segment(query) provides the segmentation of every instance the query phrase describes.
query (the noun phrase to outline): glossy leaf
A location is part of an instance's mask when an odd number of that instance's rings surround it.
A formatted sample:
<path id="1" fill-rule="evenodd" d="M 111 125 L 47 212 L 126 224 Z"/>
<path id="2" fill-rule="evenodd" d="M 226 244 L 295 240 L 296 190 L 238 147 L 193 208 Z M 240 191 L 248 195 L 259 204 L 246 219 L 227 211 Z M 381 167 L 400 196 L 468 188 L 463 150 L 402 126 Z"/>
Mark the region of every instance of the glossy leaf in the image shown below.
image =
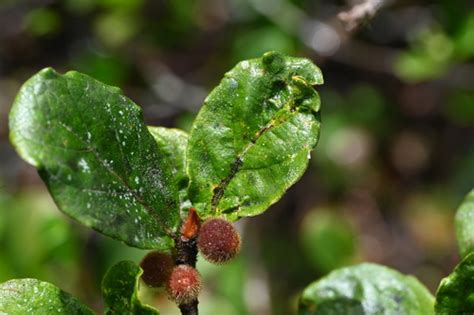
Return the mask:
<path id="1" fill-rule="evenodd" d="M 139 280 L 142 273 L 141 268 L 131 261 L 121 261 L 109 269 L 102 282 L 102 291 L 105 302 L 108 306 L 106 313 L 110 315 L 117 314 L 151 315 L 155 314 L 159 314 L 158 311 L 150 306 L 144 305 L 140 302 L 138 298 Z"/>
<path id="2" fill-rule="evenodd" d="M 172 245 L 171 236 L 180 224 L 178 190 L 172 173 L 173 161 L 169 160 L 166 148 L 161 148 L 148 131 L 143 121 L 142 110 L 130 100 L 123 96 L 118 88 L 108 86 L 76 71 L 61 75 L 48 68 L 41 71 L 26 82 L 20 90 L 10 114 L 11 141 L 24 159 L 37 168 L 60 209 L 87 226 L 135 247 L 165 249 Z"/>
<path id="3" fill-rule="evenodd" d="M 189 180 L 186 171 L 186 151 L 188 140 L 188 134 L 181 130 L 172 128 L 154 127 L 149 126 L 148 129 L 156 141 L 159 147 L 166 153 L 169 160 L 173 161 L 172 170 L 173 178 L 177 187 L 179 188 L 181 209 L 186 210 L 183 215 L 187 215 L 187 211 L 190 206 L 187 194 L 187 188 Z"/>
<path id="4" fill-rule="evenodd" d="M 403 314 L 433 314 L 433 297 L 425 287 L 414 277 L 403 275 L 396 271 L 380 265 L 366 263 L 358 265 L 339 269 L 332 272 L 327 276 L 309 285 L 304 291 L 300 299 L 299 315 L 352 314 L 376 315 L 380 314 L 390 315 Z"/>
<path id="5" fill-rule="evenodd" d="M 271 51 L 260 58 L 241 62 L 229 72 L 207 98 L 193 125 L 189 138 L 187 168 L 190 179 L 189 196 L 192 203 L 202 218 L 219 215 L 223 215 L 230 220 L 236 220 L 241 217 L 256 215 L 264 211 L 281 197 L 285 190 L 298 180 L 306 168 L 311 151 L 316 145 L 319 137 L 320 123 L 319 112 L 321 99 L 312 86 L 323 83 L 321 71 L 307 59 L 287 57 Z"/>
<path id="6" fill-rule="evenodd" d="M 455 218 L 455 224 L 457 240 L 460 253 L 461 256 L 464 257 L 468 254 L 474 251 L 474 190 L 471 190 L 461 205 L 458 209 Z"/>
<path id="7" fill-rule="evenodd" d="M 435 308 L 436 314 L 474 314 L 474 253 L 469 253 L 448 277 L 444 278 L 441 282 L 436 295 L 436 299 Z"/>
<path id="8" fill-rule="evenodd" d="M 90 309 L 68 293 L 60 289 L 52 284 L 34 279 L 16 279 L 0 284 L 0 313 L 13 315 L 32 314 L 94 314 Z"/>

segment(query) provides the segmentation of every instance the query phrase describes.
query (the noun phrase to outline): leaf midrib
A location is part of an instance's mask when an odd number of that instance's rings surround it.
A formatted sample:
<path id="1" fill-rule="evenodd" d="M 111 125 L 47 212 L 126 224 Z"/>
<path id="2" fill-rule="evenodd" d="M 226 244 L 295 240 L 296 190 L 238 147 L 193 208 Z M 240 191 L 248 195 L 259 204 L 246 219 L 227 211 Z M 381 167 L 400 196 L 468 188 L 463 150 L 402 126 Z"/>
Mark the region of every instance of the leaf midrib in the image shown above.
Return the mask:
<path id="1" fill-rule="evenodd" d="M 156 219 L 166 233 L 171 234 L 164 223 L 161 218 L 157 213 L 154 208 L 147 203 L 137 194 L 135 190 L 130 187 L 126 180 L 111 168 L 99 154 L 95 147 L 89 144 L 91 151 L 102 166 L 104 168 L 113 176 L 117 179 L 123 184 L 127 191 L 129 193 L 136 199 L 138 203 L 142 205 L 147 211 L 150 215 Z M 60 125 L 82 142 L 83 144 L 88 145 L 88 143 L 73 131 L 70 127 L 66 125 L 60 120 Z"/>
<path id="2" fill-rule="evenodd" d="M 220 182 L 213 190 L 213 194 L 211 200 L 211 211 L 217 214 L 218 210 L 217 208 L 225 192 L 225 190 L 243 165 L 243 161 L 246 153 L 252 148 L 261 137 L 274 128 L 287 122 L 295 115 L 300 112 L 294 106 L 294 99 L 292 97 L 281 109 L 277 111 L 267 124 L 258 131 L 256 135 L 238 154 L 230 166 L 230 174 L 223 178 Z M 284 118 L 279 120 L 280 116 Z M 287 113 L 290 115 L 285 115 Z"/>
<path id="3" fill-rule="evenodd" d="M 79 135 L 69 126 L 61 120 L 57 120 L 59 125 L 76 138 L 93 154 L 102 166 L 105 169 L 121 183 L 126 189 L 129 194 L 152 216 L 161 227 L 164 232 L 170 236 L 172 235 L 172 232 L 167 228 L 162 219 L 154 208 L 147 203 L 138 195 L 136 193 L 122 177 L 107 165 L 97 150 L 90 142 L 85 140 Z M 70 99 L 74 99 L 70 89 L 69 83 L 67 80 L 65 87 Z M 51 109 L 50 99 L 48 98 L 46 102 L 48 109 L 46 113 L 49 117 Z M 66 150 L 69 150 L 69 148 L 52 145 L 45 143 L 43 145 L 57 148 L 59 147 Z M 123 163 L 127 165 L 129 164 L 124 162 L 124 155 L 122 149 L 121 152 Z M 34 142 L 36 141 L 30 138 L 23 137 L 25 140 Z M 36 97 L 33 97 L 34 101 L 38 107 L 39 106 Z M 116 136 L 117 136 L 116 128 L 113 129 Z M 54 94 L 48 94 L 54 97 L 58 97 Z M 107 113 L 111 115 L 110 111 L 106 109 Z M 119 143 L 120 148 L 120 141 L 116 139 Z M 141 147 L 141 142 L 139 144 Z"/>

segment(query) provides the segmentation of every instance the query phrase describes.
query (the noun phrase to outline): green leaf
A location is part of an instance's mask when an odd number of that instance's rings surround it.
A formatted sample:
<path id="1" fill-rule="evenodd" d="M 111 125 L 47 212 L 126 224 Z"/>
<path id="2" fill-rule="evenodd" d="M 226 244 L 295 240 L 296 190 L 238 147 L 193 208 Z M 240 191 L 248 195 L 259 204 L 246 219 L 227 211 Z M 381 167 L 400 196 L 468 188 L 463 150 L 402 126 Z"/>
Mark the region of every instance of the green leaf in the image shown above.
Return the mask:
<path id="1" fill-rule="evenodd" d="M 474 251 L 474 188 L 466 197 L 462 204 L 458 209 L 455 218 L 455 224 L 457 240 L 460 253 L 463 258 L 468 254 Z"/>
<path id="2" fill-rule="evenodd" d="M 141 268 L 131 261 L 121 261 L 108 270 L 102 282 L 102 291 L 105 302 L 108 306 L 106 313 L 111 315 L 116 314 L 121 314 L 148 315 L 159 314 L 158 311 L 150 306 L 144 305 L 139 301 L 138 297 L 139 281 L 140 277 L 143 272 Z"/>
<path id="3" fill-rule="evenodd" d="M 158 145 L 167 155 L 168 160 L 173 161 L 172 173 L 175 184 L 179 189 L 181 209 L 184 210 L 188 210 L 190 206 L 187 194 L 187 189 L 189 180 L 186 171 L 186 150 L 188 142 L 188 134 L 181 130 L 172 128 L 154 127 L 148 126 L 149 131 L 155 139 Z M 187 216 L 187 211 L 185 213 Z"/>
<path id="4" fill-rule="evenodd" d="M 435 310 L 436 314 L 474 314 L 474 253 L 469 253 L 454 270 L 450 275 L 442 280 L 436 294 Z"/>
<path id="5" fill-rule="evenodd" d="M 35 279 L 16 279 L 0 284 L 0 313 L 13 315 L 32 314 L 94 314 L 90 309 L 68 293 L 49 283 L 40 281 Z"/>
<path id="6" fill-rule="evenodd" d="M 300 300 L 298 315 L 351 314 L 363 314 L 368 315 L 383 314 L 387 315 L 404 314 L 433 314 L 433 306 L 434 298 L 424 286 L 414 277 L 403 275 L 396 271 L 376 264 L 365 263 L 358 265 L 339 269 L 332 272 L 322 279 L 311 284 L 304 290 Z"/>
<path id="7" fill-rule="evenodd" d="M 10 139 L 22 157 L 37 168 L 59 208 L 72 217 L 104 234 L 123 241 L 129 245 L 141 248 L 167 249 L 173 245 L 172 236 L 180 224 L 179 209 L 179 193 L 172 173 L 173 161 L 169 160 L 166 149 L 157 145 L 144 123 L 141 108 L 122 95 L 118 88 L 108 86 L 88 76 L 75 72 L 69 72 L 64 75 L 57 74 L 53 69 L 47 68 L 35 75 L 24 84 L 17 97 L 10 114 Z"/>
<path id="8" fill-rule="evenodd" d="M 323 82 L 321 71 L 307 59 L 287 57 L 271 51 L 260 58 L 241 62 L 229 72 L 207 98 L 193 125 L 189 138 L 187 168 L 190 179 L 189 196 L 192 203 L 202 218 L 219 215 L 223 215 L 230 220 L 236 220 L 244 216 L 256 215 L 264 211 L 281 197 L 285 190 L 298 180 L 307 167 L 310 152 L 316 145 L 319 137 L 320 123 L 319 112 L 321 99 L 312 86 Z"/>

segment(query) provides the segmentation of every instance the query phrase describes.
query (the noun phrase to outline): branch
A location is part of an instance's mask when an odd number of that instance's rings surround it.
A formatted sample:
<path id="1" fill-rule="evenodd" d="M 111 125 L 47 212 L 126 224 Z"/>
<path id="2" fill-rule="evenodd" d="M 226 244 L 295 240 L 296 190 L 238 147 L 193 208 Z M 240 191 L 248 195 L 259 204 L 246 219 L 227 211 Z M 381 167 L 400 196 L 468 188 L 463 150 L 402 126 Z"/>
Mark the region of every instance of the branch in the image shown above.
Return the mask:
<path id="1" fill-rule="evenodd" d="M 182 315 L 198 315 L 198 300 L 195 300 L 189 303 L 179 305 L 180 310 Z"/>
<path id="2" fill-rule="evenodd" d="M 197 255 L 198 251 L 196 238 L 191 238 L 189 239 L 181 235 L 175 242 L 175 246 L 177 251 L 176 256 L 176 265 L 183 264 L 189 265 L 195 267 L 197 259 Z"/>
<path id="3" fill-rule="evenodd" d="M 345 24 L 346 31 L 352 31 L 356 29 L 366 20 L 373 18 L 379 9 L 385 4 L 385 0 L 367 0 L 352 7 L 350 10 L 341 12 L 337 15 L 338 19 Z"/>
<path id="4" fill-rule="evenodd" d="M 176 257 L 176 264 L 178 265 L 183 264 L 191 266 L 195 269 L 198 251 L 197 244 L 197 236 L 200 226 L 200 222 L 195 209 L 190 207 L 187 219 L 184 222 L 181 228 L 181 235 L 175 239 Z M 179 305 L 182 315 L 198 315 L 198 298 L 190 302 L 181 304 Z"/>

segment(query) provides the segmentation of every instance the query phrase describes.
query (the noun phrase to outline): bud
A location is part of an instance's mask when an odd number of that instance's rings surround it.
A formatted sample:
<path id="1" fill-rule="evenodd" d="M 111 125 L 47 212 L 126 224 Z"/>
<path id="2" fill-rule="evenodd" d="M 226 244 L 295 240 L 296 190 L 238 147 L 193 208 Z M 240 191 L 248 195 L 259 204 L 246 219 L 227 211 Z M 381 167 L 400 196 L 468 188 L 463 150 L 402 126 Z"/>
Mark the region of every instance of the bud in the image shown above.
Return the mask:
<path id="1" fill-rule="evenodd" d="M 141 276 L 142 280 L 150 287 L 160 287 L 164 286 L 167 282 L 173 269 L 174 262 L 171 256 L 165 253 L 154 251 L 148 253 L 143 259 L 140 264 L 140 266 L 143 270 L 143 274 Z"/>
<path id="2" fill-rule="evenodd" d="M 217 264 L 225 263 L 232 259 L 240 250 L 240 237 L 235 228 L 231 223 L 223 219 L 214 218 L 203 223 L 200 230 L 198 240 L 198 247 L 204 258 L 210 262 Z"/>
<path id="3" fill-rule="evenodd" d="M 170 298 L 178 304 L 178 305 L 188 303 L 197 298 L 201 289 L 201 283 L 200 276 L 196 269 L 188 265 L 177 265 L 173 270 L 169 279 L 168 283 L 167 288 Z"/>
<path id="4" fill-rule="evenodd" d="M 195 237 L 196 237 L 200 227 L 200 222 L 195 208 L 190 208 L 189 210 L 187 219 L 186 219 L 181 228 L 181 235 L 185 237 L 187 239 L 191 239 Z"/>

